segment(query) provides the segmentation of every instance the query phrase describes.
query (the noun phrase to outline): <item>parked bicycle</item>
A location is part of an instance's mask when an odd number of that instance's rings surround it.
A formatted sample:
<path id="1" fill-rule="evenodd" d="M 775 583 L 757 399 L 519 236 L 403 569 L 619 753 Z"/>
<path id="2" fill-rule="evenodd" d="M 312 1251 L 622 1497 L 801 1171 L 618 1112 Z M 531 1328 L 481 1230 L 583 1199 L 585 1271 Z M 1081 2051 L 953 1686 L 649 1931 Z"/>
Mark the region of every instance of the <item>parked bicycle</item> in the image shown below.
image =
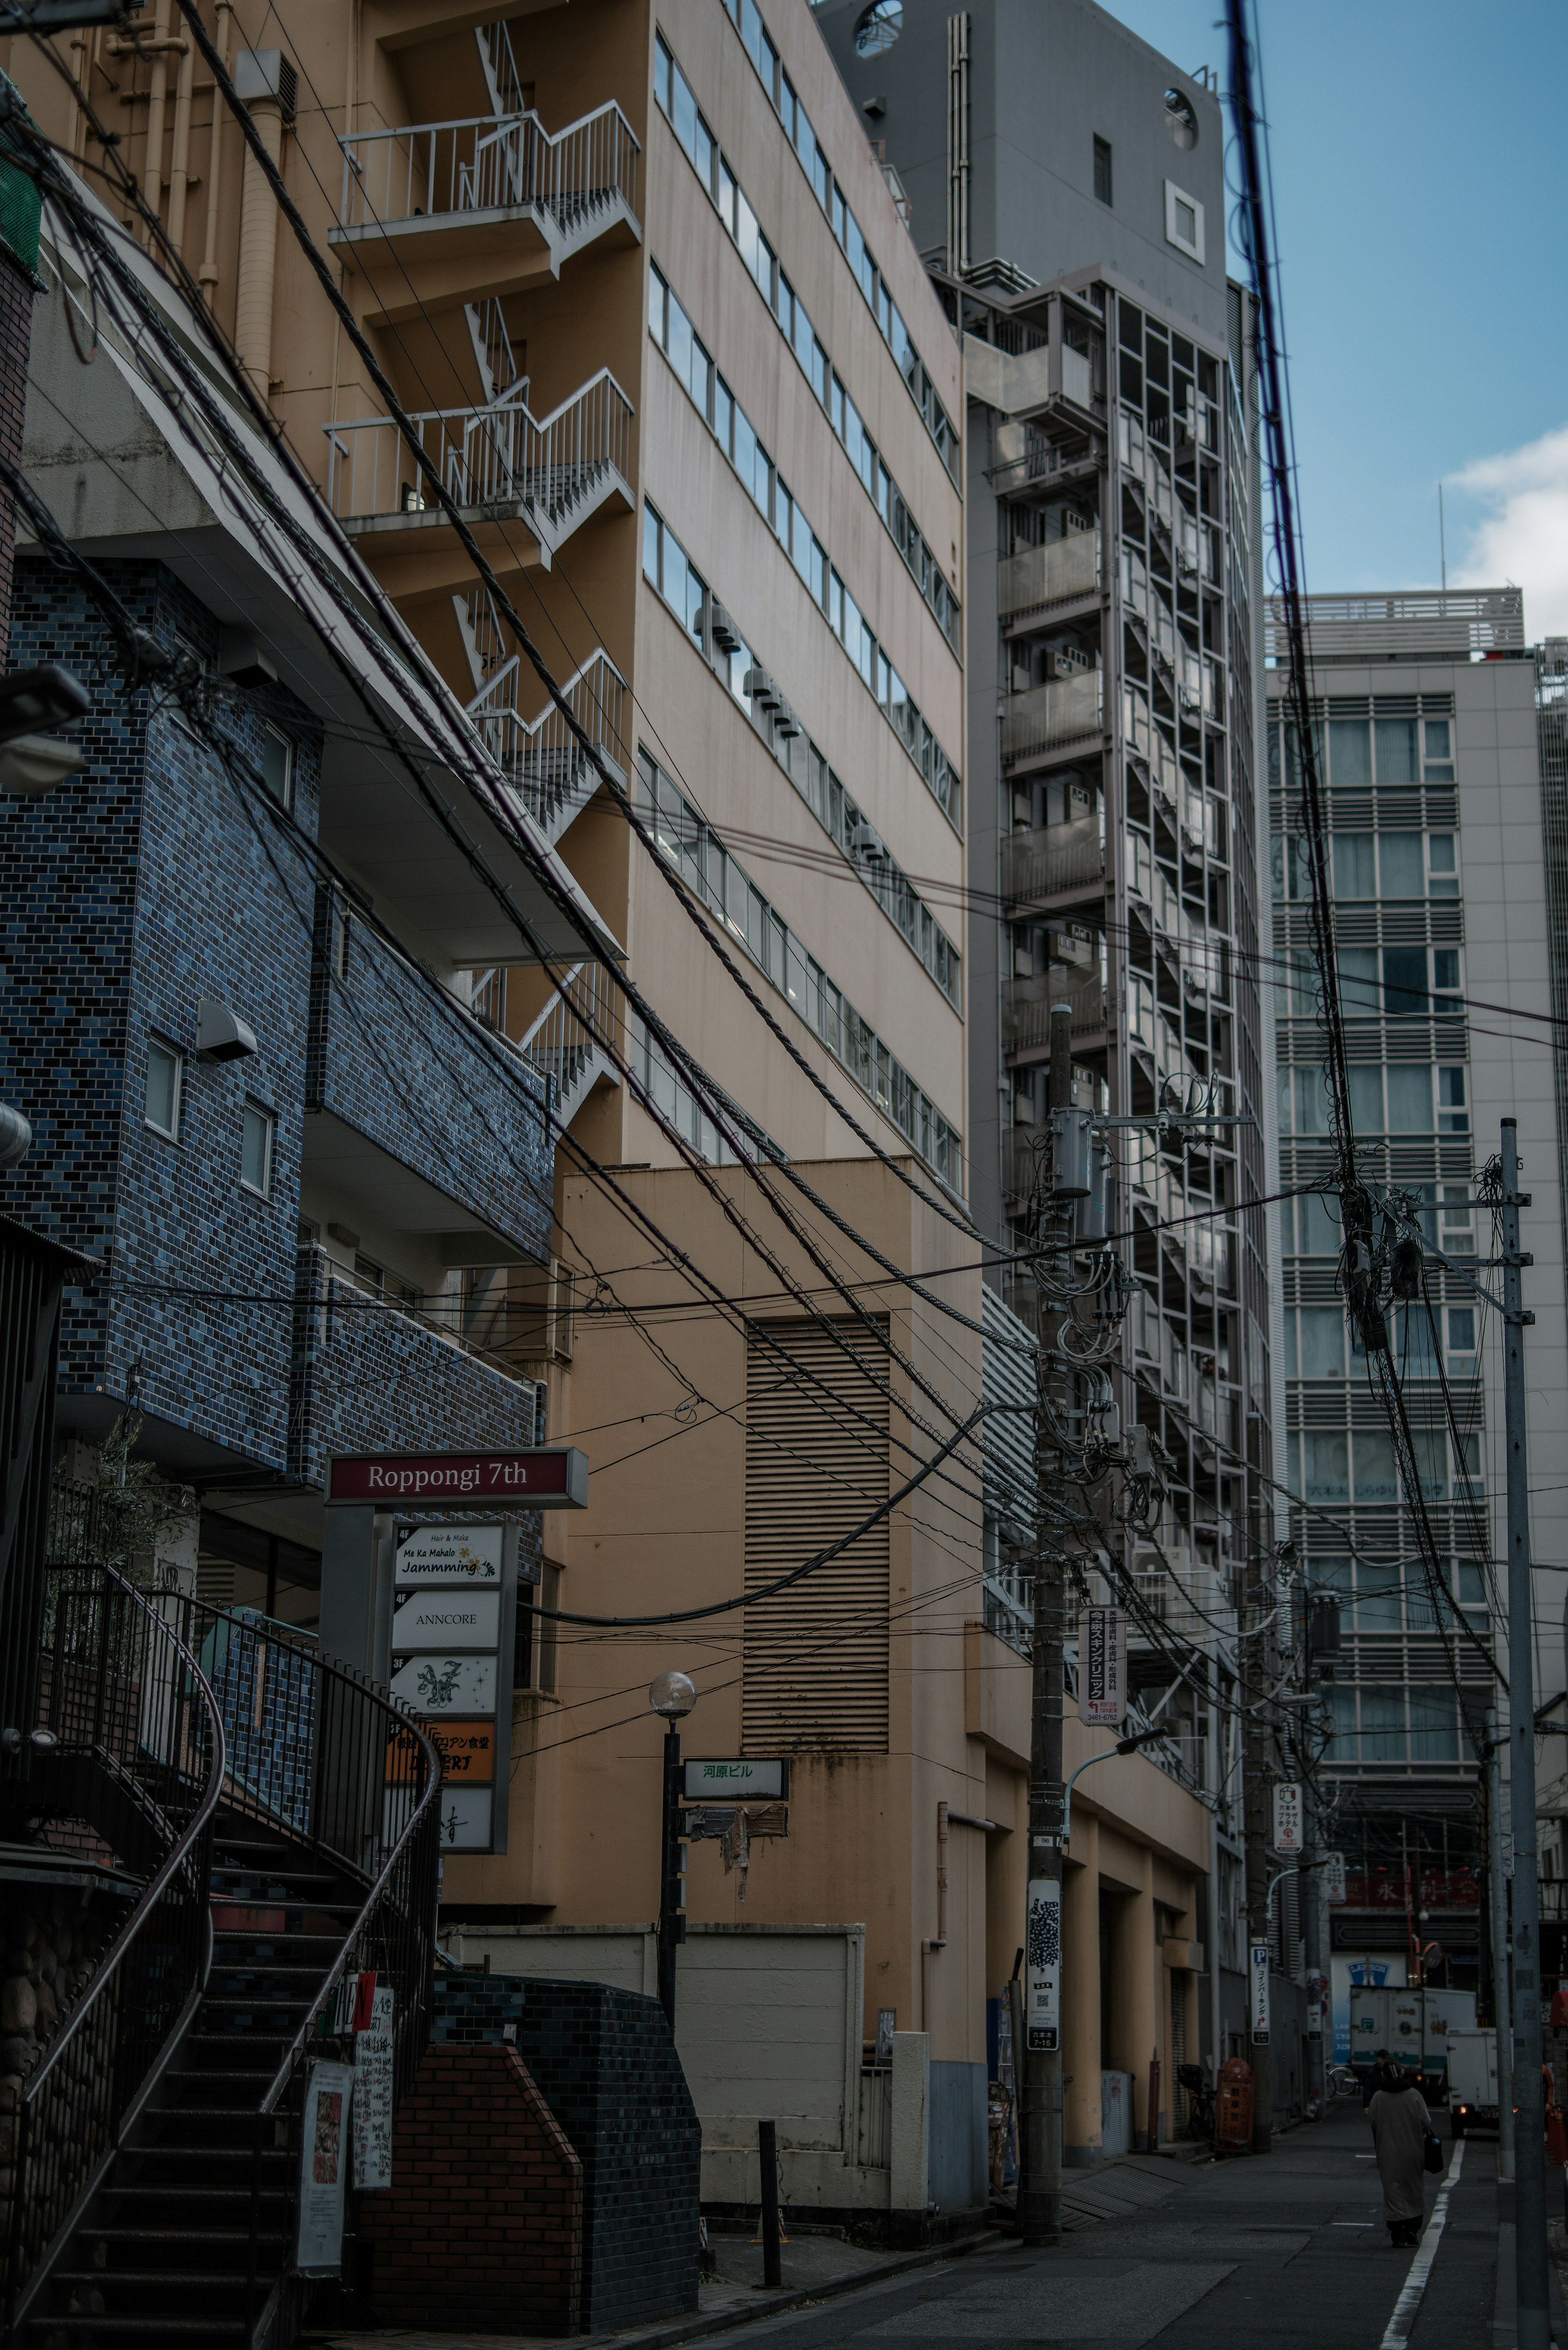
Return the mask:
<path id="1" fill-rule="evenodd" d="M 1201 2068 L 1194 2064 L 1182 2064 L 1178 2068 L 1178 2079 L 1188 2096 L 1188 2115 L 1185 2128 L 1187 2137 L 1197 2142 L 1208 2143 L 1213 2139 L 1215 2125 L 1215 2098 L 1213 2090 L 1206 2084 Z"/>

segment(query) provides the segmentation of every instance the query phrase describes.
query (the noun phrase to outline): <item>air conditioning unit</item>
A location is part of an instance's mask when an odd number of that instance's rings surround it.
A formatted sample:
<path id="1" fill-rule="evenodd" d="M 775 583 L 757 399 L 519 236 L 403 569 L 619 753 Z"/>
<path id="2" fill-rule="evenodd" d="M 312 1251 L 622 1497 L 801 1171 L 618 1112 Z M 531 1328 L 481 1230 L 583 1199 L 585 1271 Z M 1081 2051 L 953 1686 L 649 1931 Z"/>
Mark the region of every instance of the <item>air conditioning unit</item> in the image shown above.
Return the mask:
<path id="1" fill-rule="evenodd" d="M 1088 969 L 1098 961 L 1096 934 L 1090 929 L 1077 923 L 1066 923 L 1047 930 L 1048 951 L 1053 961 L 1082 969 Z"/>
<path id="2" fill-rule="evenodd" d="M 713 643 L 718 650 L 726 653 L 732 653 L 740 649 L 742 640 L 726 609 L 715 599 L 711 599 L 710 606 L 711 626 Z"/>
<path id="3" fill-rule="evenodd" d="M 774 727 L 776 734 L 786 740 L 794 739 L 799 736 L 803 731 L 800 722 L 786 701 L 780 697 L 774 713 Z"/>
<path id="4" fill-rule="evenodd" d="M 848 845 L 851 854 L 858 859 L 879 861 L 887 856 L 886 847 L 874 827 L 862 817 L 852 827 L 848 838 Z"/>
<path id="5" fill-rule="evenodd" d="M 759 708 L 771 713 L 781 706 L 782 697 L 768 672 L 759 665 L 747 670 L 742 684 L 742 691 Z"/>

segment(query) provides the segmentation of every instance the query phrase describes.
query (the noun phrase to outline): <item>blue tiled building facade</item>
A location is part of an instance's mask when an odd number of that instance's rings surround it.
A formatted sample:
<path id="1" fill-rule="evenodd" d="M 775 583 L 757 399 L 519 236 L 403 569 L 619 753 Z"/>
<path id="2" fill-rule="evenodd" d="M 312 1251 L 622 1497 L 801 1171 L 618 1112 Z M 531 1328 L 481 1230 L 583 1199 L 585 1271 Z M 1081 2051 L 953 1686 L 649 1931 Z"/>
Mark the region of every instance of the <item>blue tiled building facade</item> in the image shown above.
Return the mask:
<path id="1" fill-rule="evenodd" d="M 145 1416 L 152 1450 L 181 1469 L 271 1473 L 280 1484 L 319 1485 L 330 1452 L 364 1446 L 533 1442 L 535 1390 L 334 1275 L 317 1249 L 301 1249 L 302 1191 L 313 1118 L 451 1205 L 452 1225 L 479 1223 L 496 1237 L 498 1260 L 548 1255 L 551 1180 L 543 1083 L 361 919 L 340 937 L 340 899 L 317 853 L 322 727 L 281 683 L 234 684 L 216 675 L 220 630 L 194 596 L 158 562 L 109 561 L 100 566 L 142 629 L 197 654 L 213 690 L 201 733 L 163 688 L 129 689 L 112 639 L 78 584 L 36 556 L 18 561 L 10 657 L 14 666 L 59 660 L 88 686 L 93 708 L 78 732 L 86 770 L 38 799 L 0 798 L 0 942 L 6 984 L 0 1026 L 0 1095 L 32 1121 L 34 1149 L 5 1185 L 7 1211 L 103 1262 L 103 1277 L 68 1298 L 61 1370 L 60 1424 L 99 1434 L 129 1397 Z M 254 1033 L 256 1052 L 224 1063 L 197 1056 L 197 1009 L 204 997 L 228 1007 Z M 173 1133 L 157 1129 L 173 1067 L 179 1090 Z M 265 1180 L 253 1178 L 265 1132 Z"/>

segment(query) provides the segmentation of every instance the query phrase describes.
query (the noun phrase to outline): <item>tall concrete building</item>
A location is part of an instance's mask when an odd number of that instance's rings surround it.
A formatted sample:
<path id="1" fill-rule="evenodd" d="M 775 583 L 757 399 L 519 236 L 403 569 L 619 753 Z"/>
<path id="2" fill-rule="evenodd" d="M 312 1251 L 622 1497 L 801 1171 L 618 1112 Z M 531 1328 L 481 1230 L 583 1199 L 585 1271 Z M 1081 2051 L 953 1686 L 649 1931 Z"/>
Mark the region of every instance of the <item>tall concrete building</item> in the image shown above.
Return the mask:
<path id="1" fill-rule="evenodd" d="M 1329 810 L 1335 939 L 1358 1167 L 1376 1191 L 1399 1187 L 1429 1240 L 1457 1264 L 1495 1254 L 1477 1180 L 1498 1151 L 1501 1117 L 1517 1117 L 1526 1191 L 1527 1361 L 1539 1703 L 1563 1690 L 1563 1499 L 1547 1465 L 1558 1456 L 1568 1386 L 1553 956 L 1562 952 L 1550 876 L 1561 872 L 1561 818 L 1550 803 L 1559 693 L 1552 661 L 1527 651 L 1521 594 L 1513 588 L 1310 598 L 1314 721 Z M 1335 1729 L 1323 1767 L 1339 1792 L 1335 1840 L 1346 1855 L 1349 1900 L 1331 1921 L 1337 2024 L 1343 2043 L 1351 1981 L 1404 1981 L 1413 1938 L 1434 1944 L 1433 1980 L 1473 1989 L 1483 1973 L 1476 1760 L 1465 1725 L 1503 1700 L 1488 1659 L 1504 1657 L 1507 1596 L 1501 1326 L 1462 1272 L 1428 1263 L 1423 1297 L 1393 1309 L 1395 1346 L 1440 1568 L 1437 1588 L 1423 1565 L 1411 1497 L 1403 1491 L 1386 1416 L 1347 1329 L 1338 1270 L 1342 1236 L 1334 1199 L 1309 1188 L 1332 1179 L 1322 1037 L 1308 941 L 1293 729 L 1271 714 L 1269 741 L 1281 1168 L 1282 1219 L 1289 1482 L 1306 1505 L 1293 1525 L 1311 1584 L 1341 1596 L 1344 1635 L 1332 1689 Z M 1542 1759 L 1542 1783 L 1560 1776 L 1555 1754 Z M 1272 714 L 1280 672 L 1268 671 Z"/>
<path id="2" fill-rule="evenodd" d="M 1124 1428 L 1139 1422 L 1164 1450 L 1163 1500 L 1155 1525 L 1107 1531 L 1145 1603 L 1177 1635 L 1216 1647 L 1219 1708 L 1178 1691 L 1189 1769 L 1220 1805 L 1202 2002 L 1205 2050 L 1241 2048 L 1241 1783 L 1233 1695 L 1237 1596 L 1273 1541 L 1276 1459 L 1267 1219 L 1247 1205 L 1272 1190 L 1270 1046 L 1258 982 L 1270 914 L 1261 798 L 1261 513 L 1251 392 L 1249 296 L 1225 277 L 1224 120 L 1212 75 L 1181 72 L 1089 0 L 993 0 L 956 13 L 936 0 L 826 0 L 816 13 L 872 142 L 910 207 L 910 228 L 965 349 L 967 400 L 971 1191 L 977 1222 L 1003 1245 L 1024 1231 L 1044 1147 L 1052 1004 L 1072 1005 L 1074 1099 L 1115 1118 L 1111 1227 L 1141 1279 L 1115 1367 Z M 1130 1122 L 1202 1103 L 1235 1122 L 1189 1136 Z M 1134 1678 L 1151 1689 L 1170 1684 L 1169 1654 L 1134 1627 Z M 1275 2102 L 1299 2094 L 1283 1989 Z M 1028 1277 L 996 1273 L 1012 1307 L 1033 1323 L 1040 1305 Z M 1069 2091 L 1069 2140 L 1093 2134 L 1092 2089 Z M 994 1577 L 1022 1597 L 1006 1528 L 995 1528 Z M 1090 1871 L 1073 1866 L 1066 1901 L 1094 1899 Z"/>

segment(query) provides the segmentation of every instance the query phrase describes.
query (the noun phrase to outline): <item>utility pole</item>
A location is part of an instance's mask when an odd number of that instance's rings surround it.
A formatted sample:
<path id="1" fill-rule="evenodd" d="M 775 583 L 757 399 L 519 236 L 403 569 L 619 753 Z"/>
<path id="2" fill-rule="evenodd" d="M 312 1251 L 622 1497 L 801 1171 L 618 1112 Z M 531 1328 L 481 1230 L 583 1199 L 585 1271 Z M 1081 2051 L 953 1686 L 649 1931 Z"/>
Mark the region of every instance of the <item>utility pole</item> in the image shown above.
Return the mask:
<path id="1" fill-rule="evenodd" d="M 673 2038 L 675 2029 L 676 1950 L 685 1939 L 685 1889 L 681 1810 L 682 1777 L 679 1723 L 692 1709 L 698 1697 L 694 1682 L 681 1671 L 670 1671 L 659 1676 L 649 1687 L 649 1706 L 666 1721 L 661 1775 L 659 1898 L 658 1926 L 658 1994 Z"/>
<path id="2" fill-rule="evenodd" d="M 1252 1625 L 1245 1639 L 1246 1661 L 1242 1678 L 1246 1906 L 1249 1946 L 1249 2059 L 1254 2074 L 1252 2153 L 1264 2154 L 1272 2150 L 1272 2054 L 1269 2021 L 1270 1924 L 1268 1895 L 1271 1825 L 1267 1816 L 1267 1733 L 1258 1702 L 1268 1678 L 1263 1643 L 1271 1590 L 1262 1575 L 1263 1555 L 1253 1549 L 1249 1596 Z"/>
<path id="3" fill-rule="evenodd" d="M 1489 1881 L 1490 1937 L 1493 1979 L 1493 2009 L 1496 2041 L 1499 2111 L 1499 2180 L 1513 2181 L 1515 2174 L 1515 2122 L 1512 2095 L 1512 2053 L 1508 1913 L 1508 1880 L 1504 1871 L 1499 1723 L 1494 1708 L 1488 1711 L 1485 1756 Z"/>
<path id="4" fill-rule="evenodd" d="M 1060 1482 L 1062 1463 L 1050 1434 L 1055 1324 L 1043 1316 L 1036 1373 L 1040 1411 L 1036 1442 L 1037 1541 L 1033 1597 L 1032 1723 L 1025 1953 L 1025 2039 L 1022 2137 L 1023 2172 L 1016 2201 L 1020 2230 L 1025 2245 L 1052 2245 L 1060 2241 L 1064 2114 L 1061 2008 L 1064 1777 L 1063 1723 L 1063 1625 L 1065 1596 L 1064 1561 L 1046 1534 L 1045 1492 L 1052 1481 Z M 1071 1108 L 1071 1006 L 1059 1003 L 1052 1006 L 1048 1105 L 1053 1125 L 1053 1197 L 1043 1211 L 1051 1227 L 1038 1235 L 1045 1249 L 1066 1240 L 1056 1188 L 1065 1115 Z"/>
<path id="5" fill-rule="evenodd" d="M 1513 2089 L 1516 2115 L 1516 2318 L 1518 2350 L 1549 2350 L 1551 2325 L 1548 2283 L 1540 1979 L 1540 1940 L 1534 1740 L 1532 1575 L 1530 1562 L 1523 1331 L 1535 1317 L 1521 1307 L 1521 1270 L 1534 1260 L 1520 1249 L 1520 1208 L 1530 1201 L 1518 1187 L 1517 1120 L 1501 1121 L 1502 1179 L 1501 1202 L 1503 1272 L 1507 1482 L 1511 1806 L 1513 1846 Z"/>
<path id="6" fill-rule="evenodd" d="M 1312 2003 L 1317 2029 L 1314 2032 L 1310 2019 L 1306 2043 L 1303 2090 L 1305 2103 L 1316 2100 L 1321 2117 L 1325 2078 L 1324 2001 L 1319 1988 L 1323 1979 L 1322 1917 L 1324 1878 L 1319 1843 L 1319 1827 L 1315 1790 L 1310 1778 L 1305 1779 L 1303 1791 L 1303 1866 L 1297 1877 L 1303 1906 L 1302 1919 L 1305 1971 L 1312 1985 Z"/>

